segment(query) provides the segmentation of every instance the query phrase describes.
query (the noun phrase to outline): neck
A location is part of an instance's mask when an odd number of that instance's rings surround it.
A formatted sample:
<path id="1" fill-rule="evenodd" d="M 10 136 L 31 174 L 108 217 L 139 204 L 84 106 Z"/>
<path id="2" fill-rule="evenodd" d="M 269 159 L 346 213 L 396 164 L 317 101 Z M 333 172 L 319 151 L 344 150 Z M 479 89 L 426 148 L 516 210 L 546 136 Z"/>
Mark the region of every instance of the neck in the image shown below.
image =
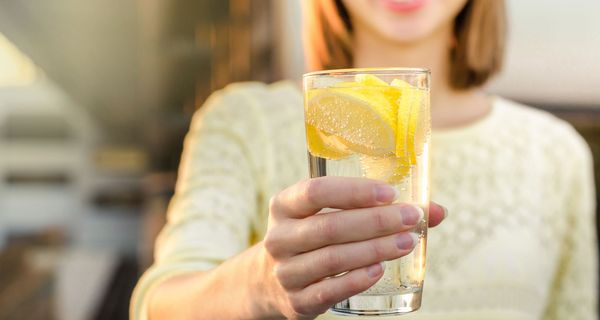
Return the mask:
<path id="1" fill-rule="evenodd" d="M 432 125 L 438 128 L 458 126 L 474 121 L 483 116 L 490 110 L 489 101 L 477 90 L 454 90 L 449 83 L 449 61 L 450 43 L 452 35 L 452 25 L 442 28 L 423 39 L 409 43 L 399 43 L 386 39 L 375 33 L 369 32 L 368 28 L 362 26 L 355 29 L 354 38 L 354 67 L 360 68 L 379 67 L 422 67 L 429 68 L 432 74 L 431 87 Z"/>

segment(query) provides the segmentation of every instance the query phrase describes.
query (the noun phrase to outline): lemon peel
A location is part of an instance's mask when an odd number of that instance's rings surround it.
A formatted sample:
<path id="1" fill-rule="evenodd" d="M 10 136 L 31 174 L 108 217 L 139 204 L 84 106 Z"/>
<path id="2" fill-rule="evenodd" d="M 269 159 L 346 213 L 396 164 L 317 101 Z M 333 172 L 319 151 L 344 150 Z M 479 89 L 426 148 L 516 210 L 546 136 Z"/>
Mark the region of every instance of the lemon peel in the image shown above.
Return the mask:
<path id="1" fill-rule="evenodd" d="M 420 115 L 425 96 L 425 92 L 412 86 L 403 80 L 396 79 L 392 81 L 391 85 L 400 89 L 401 93 L 398 102 L 398 120 L 396 140 L 396 156 L 401 157 L 408 157 L 410 165 L 418 163 L 416 157 L 419 152 L 416 139 L 418 132 L 419 122 L 425 120 Z"/>
<path id="2" fill-rule="evenodd" d="M 339 160 L 351 155 L 352 153 L 339 138 L 335 136 L 322 131 L 307 123 L 306 124 L 307 146 L 310 153 L 315 156 L 332 160 Z"/>

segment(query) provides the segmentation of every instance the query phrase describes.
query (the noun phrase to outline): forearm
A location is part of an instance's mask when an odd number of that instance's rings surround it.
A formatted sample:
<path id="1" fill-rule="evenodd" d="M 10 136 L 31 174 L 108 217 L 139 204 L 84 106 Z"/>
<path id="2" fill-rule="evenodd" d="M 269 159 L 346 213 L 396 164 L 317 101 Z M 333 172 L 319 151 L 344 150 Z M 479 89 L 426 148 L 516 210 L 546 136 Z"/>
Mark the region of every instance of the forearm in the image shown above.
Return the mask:
<path id="1" fill-rule="evenodd" d="M 150 294 L 148 312 L 150 320 L 174 319 L 275 319 L 273 308 L 264 284 L 260 280 L 265 272 L 269 272 L 268 267 L 261 262 L 261 244 L 259 243 L 225 262 L 218 267 L 208 272 L 202 272 L 188 273 L 173 277 L 156 286 Z"/>

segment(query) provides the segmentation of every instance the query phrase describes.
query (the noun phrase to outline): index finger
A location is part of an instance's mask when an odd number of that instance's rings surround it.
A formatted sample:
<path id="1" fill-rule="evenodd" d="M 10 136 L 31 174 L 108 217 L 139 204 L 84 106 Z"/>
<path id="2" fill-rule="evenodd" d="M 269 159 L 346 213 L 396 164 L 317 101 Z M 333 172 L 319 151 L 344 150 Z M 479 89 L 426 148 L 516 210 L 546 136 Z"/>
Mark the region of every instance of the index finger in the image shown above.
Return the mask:
<path id="1" fill-rule="evenodd" d="M 270 208 L 271 214 L 278 216 L 301 219 L 315 214 L 324 208 L 348 209 L 372 207 L 390 203 L 397 198 L 397 190 L 391 186 L 380 181 L 363 178 L 347 177 L 339 177 L 329 176 L 316 178 L 308 179 L 295 184 L 279 193 L 271 199 Z"/>

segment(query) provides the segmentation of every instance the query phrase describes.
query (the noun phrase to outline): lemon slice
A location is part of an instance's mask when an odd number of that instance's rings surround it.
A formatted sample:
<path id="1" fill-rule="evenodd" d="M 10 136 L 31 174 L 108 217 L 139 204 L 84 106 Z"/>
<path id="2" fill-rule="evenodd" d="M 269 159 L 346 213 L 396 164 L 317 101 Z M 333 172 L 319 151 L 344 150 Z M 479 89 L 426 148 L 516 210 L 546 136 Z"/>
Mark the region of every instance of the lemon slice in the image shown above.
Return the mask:
<path id="1" fill-rule="evenodd" d="M 376 76 L 368 74 L 357 74 L 355 77 L 355 81 L 341 82 L 334 85 L 335 90 L 348 94 L 363 100 L 368 101 L 372 108 L 381 115 L 382 115 L 394 130 L 396 130 L 397 122 L 397 101 L 400 96 L 400 91 L 398 88 L 390 86 L 389 84 Z"/>
<path id="2" fill-rule="evenodd" d="M 366 178 L 374 179 L 384 181 L 391 184 L 399 184 L 410 172 L 410 165 L 401 159 L 393 155 L 392 156 L 380 157 L 373 157 L 365 156 L 361 157 L 361 164 L 365 173 Z"/>
<path id="3" fill-rule="evenodd" d="M 410 165 L 416 164 L 416 157 L 421 152 L 422 146 L 416 146 L 424 143 L 415 139 L 425 133 L 418 131 L 418 127 L 425 127 L 418 125 L 420 121 L 424 121 L 421 115 L 425 98 L 425 92 L 412 86 L 406 82 L 395 78 L 391 85 L 400 89 L 401 93 L 398 102 L 396 142 L 396 156 L 401 158 L 406 157 Z"/>
<path id="4" fill-rule="evenodd" d="M 340 139 L 324 132 L 307 123 L 306 124 L 307 146 L 310 153 L 315 156 L 332 160 L 337 160 L 342 159 L 352 154 Z"/>
<path id="5" fill-rule="evenodd" d="M 358 92 L 366 98 L 374 99 L 374 101 L 379 102 L 379 105 L 385 105 L 390 111 L 394 110 L 392 113 L 395 113 L 397 101 L 400 96 L 400 92 L 399 88 L 391 86 L 386 82 L 376 76 L 368 74 L 357 74 L 355 77 L 355 81 L 337 83 L 334 87 L 343 88 L 354 88 L 356 92 Z M 384 98 L 388 102 L 383 102 Z"/>
<path id="6" fill-rule="evenodd" d="M 306 106 L 306 123 L 318 129 L 341 139 L 351 151 L 372 156 L 380 156 L 393 154 L 395 150 L 395 141 L 397 121 L 394 106 L 381 96 L 361 87 L 354 88 L 350 86 L 321 89 L 313 94 L 308 94 L 309 100 Z"/>
<path id="7" fill-rule="evenodd" d="M 356 74 L 355 79 L 356 83 L 364 87 L 371 92 L 380 96 L 380 98 L 384 98 L 388 100 L 389 104 L 394 110 L 397 109 L 397 103 L 401 93 L 400 89 L 395 86 L 391 86 L 386 82 L 376 76 L 368 74 Z"/>

